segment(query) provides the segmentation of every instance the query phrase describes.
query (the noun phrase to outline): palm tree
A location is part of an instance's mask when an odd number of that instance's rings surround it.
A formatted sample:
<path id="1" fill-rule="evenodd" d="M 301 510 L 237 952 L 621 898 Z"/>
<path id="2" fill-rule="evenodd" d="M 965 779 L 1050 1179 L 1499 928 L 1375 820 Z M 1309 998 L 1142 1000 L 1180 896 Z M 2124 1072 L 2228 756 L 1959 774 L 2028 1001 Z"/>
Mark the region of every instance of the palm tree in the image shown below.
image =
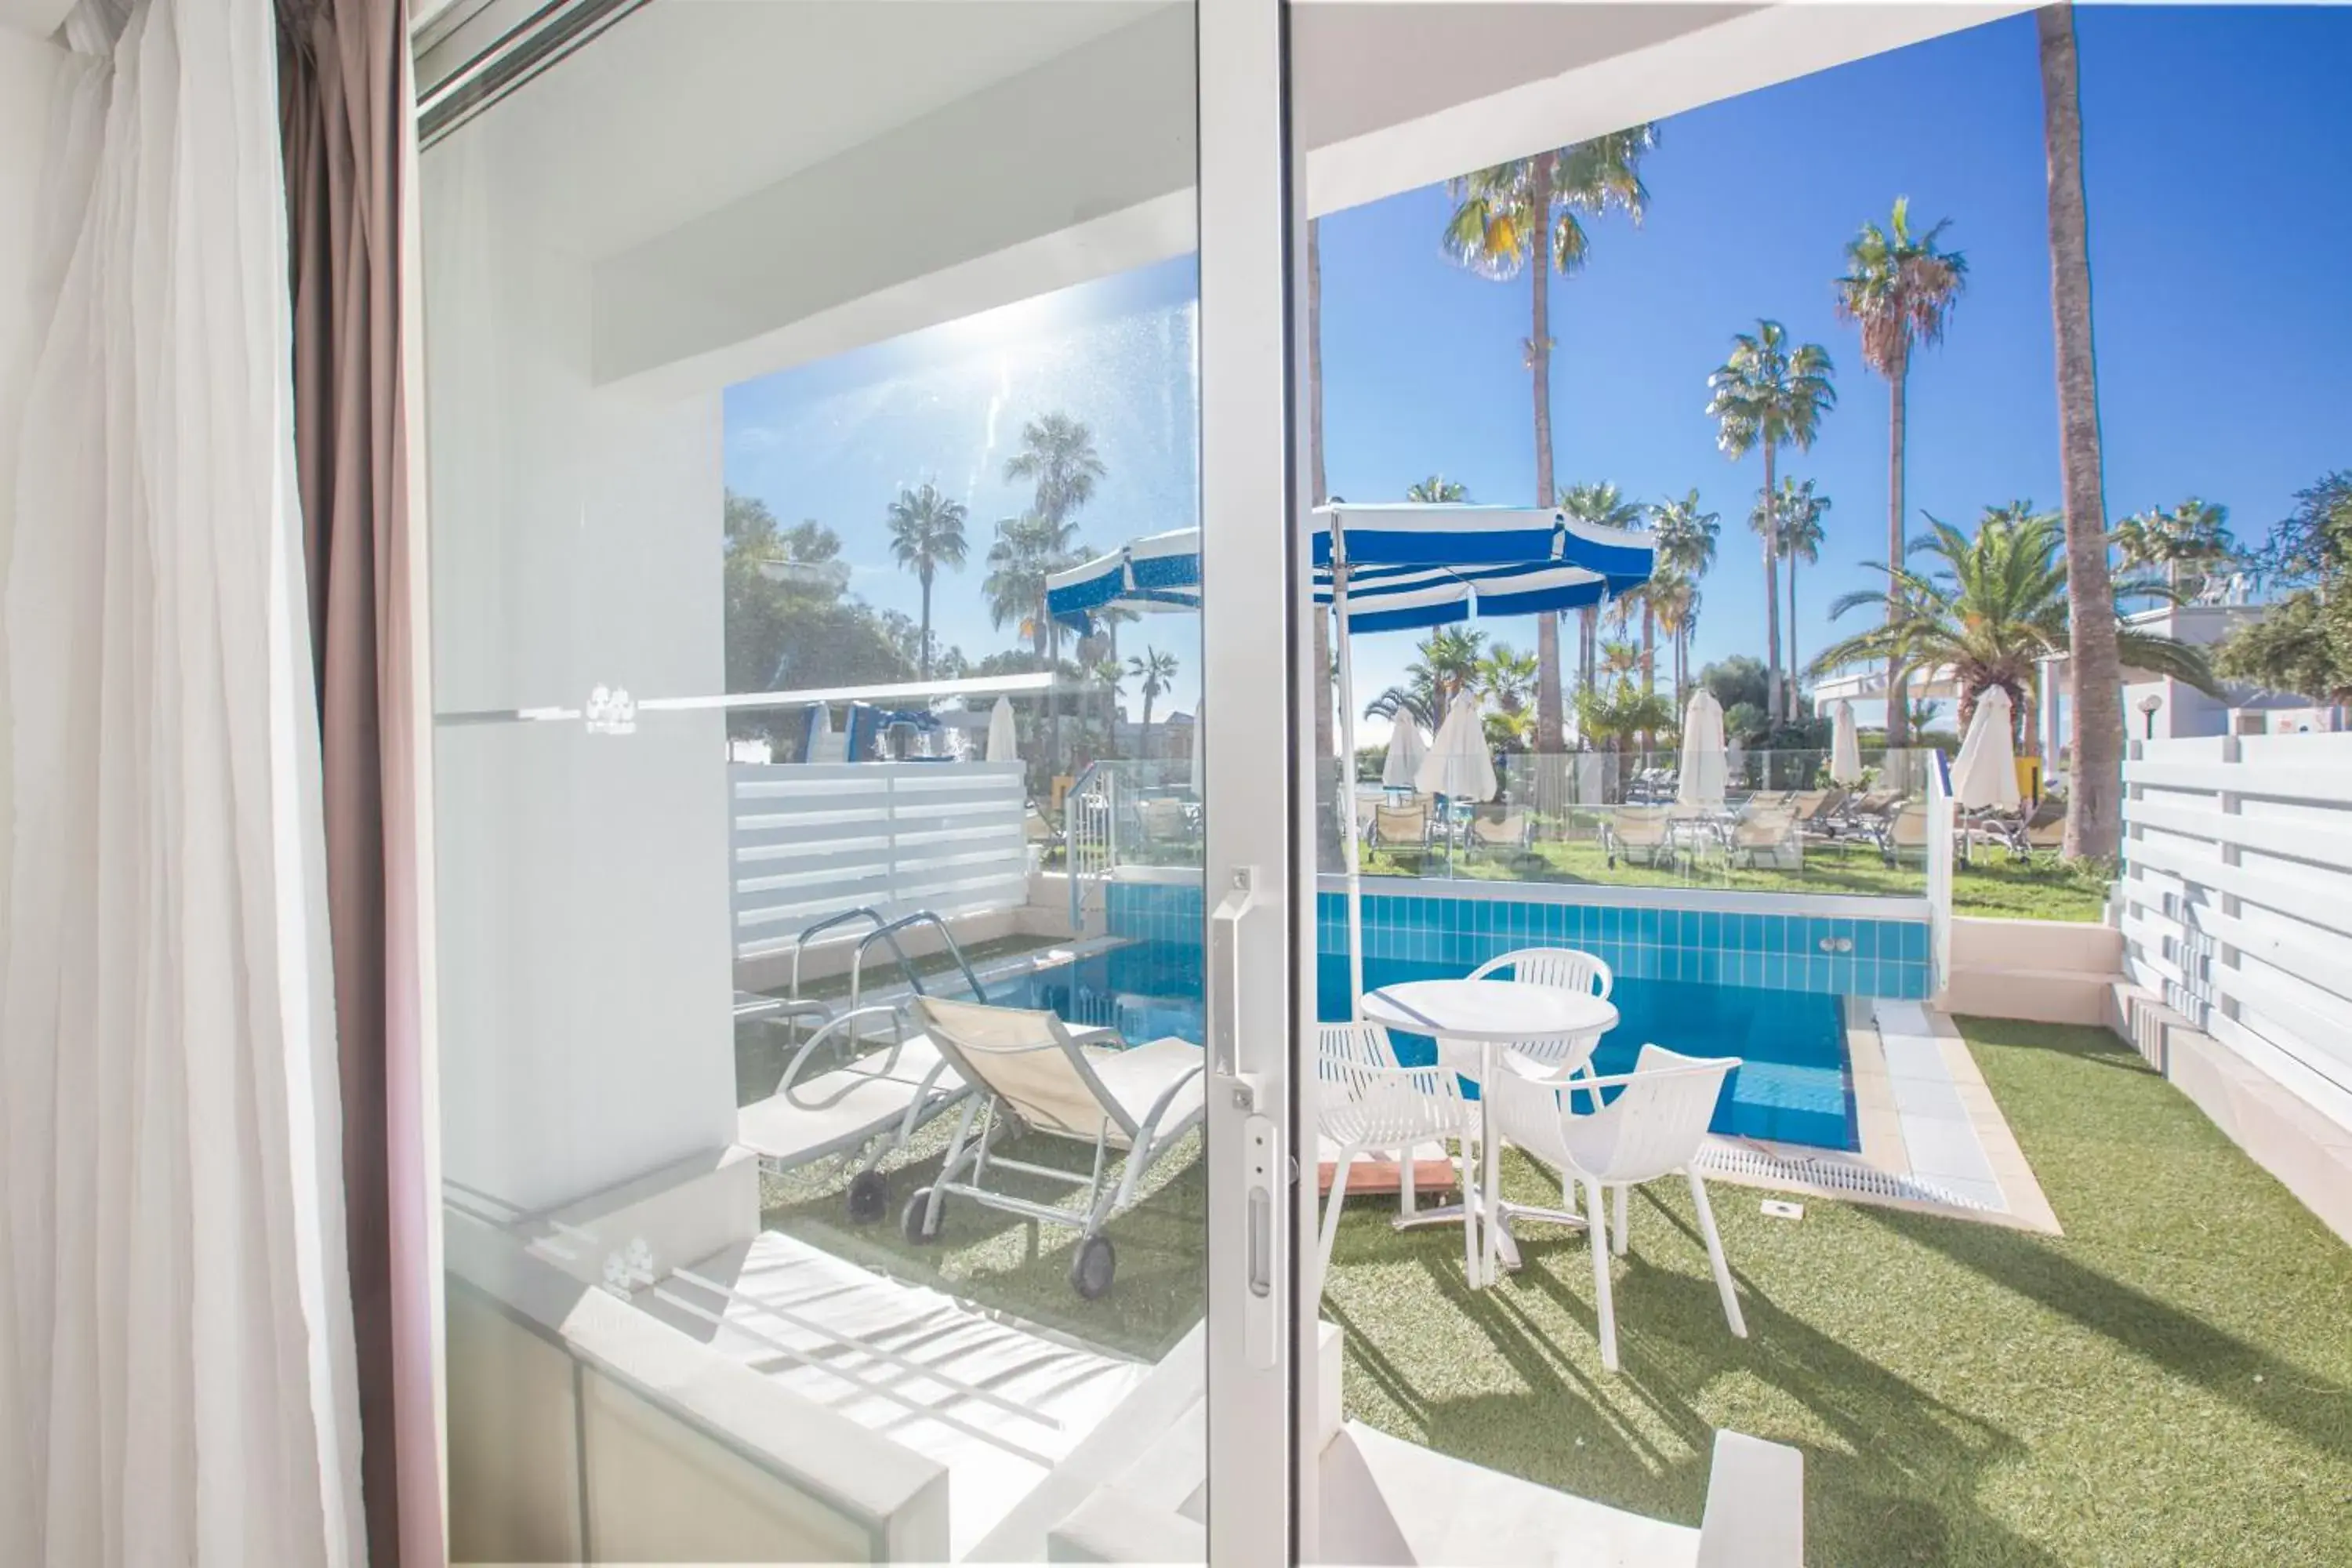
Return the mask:
<path id="1" fill-rule="evenodd" d="M 1907 374 L 1914 348 L 1940 342 L 1968 275 L 1964 254 L 1939 250 L 1937 243 L 1949 221 L 1939 221 L 1922 235 L 1914 235 L 1908 222 L 1907 197 L 1896 197 L 1886 229 L 1871 221 L 1845 247 L 1846 273 L 1836 280 L 1838 313 L 1861 326 L 1864 365 L 1887 378 L 1890 392 L 1888 551 L 1890 558 L 1902 553 L 1905 524 L 1907 424 Z M 1904 700 L 1889 670 L 1888 741 L 1891 745 L 1904 744 Z M 1885 610 L 1890 620 L 1897 615 L 1897 606 L 1890 600 Z"/>
<path id="2" fill-rule="evenodd" d="M 1034 655 L 1043 664 L 1048 657 L 1049 644 L 1057 651 L 1059 636 L 1046 614 L 1046 583 L 1050 574 L 1077 563 L 1083 555 L 1075 546 L 1075 524 L 1055 524 L 1034 514 L 1000 521 L 984 563 L 990 570 L 982 587 L 994 626 L 1017 626 L 1019 635 L 1030 639 Z"/>
<path id="3" fill-rule="evenodd" d="M 1785 329 L 1776 321 L 1759 320 L 1757 332 L 1736 334 L 1732 353 L 1711 376 L 1708 415 L 1718 423 L 1718 446 L 1734 461 L 1760 447 L 1763 455 L 1765 491 L 1769 499 L 1774 488 L 1777 450 L 1785 444 L 1809 450 L 1817 435 L 1822 414 L 1835 405 L 1834 368 L 1825 350 L 1811 342 L 1790 349 Z M 1777 724 L 1788 710 L 1780 674 L 1778 616 L 1778 540 L 1768 508 L 1763 546 L 1768 606 L 1768 717 Z"/>
<path id="4" fill-rule="evenodd" d="M 2227 524 L 2227 508 L 2191 496 L 2171 509 L 2151 509 L 2117 522 L 2111 536 L 2126 569 L 2159 568 L 2168 587 L 2180 596 L 2195 597 L 2212 572 L 2236 556 L 2236 542 Z"/>
<path id="5" fill-rule="evenodd" d="M 1523 653 L 1507 644 L 1496 643 L 1477 663 L 1475 679 L 1483 698 L 1498 713 L 1520 719 L 1526 718 L 1538 676 L 1538 660 L 1532 653 Z"/>
<path id="6" fill-rule="evenodd" d="M 1468 502 L 1469 497 L 1466 486 L 1458 481 L 1446 480 L 1441 474 L 1433 473 L 1408 487 L 1405 499 L 1410 502 L 1430 504 Z"/>
<path id="7" fill-rule="evenodd" d="M 1678 604 L 1667 632 L 1675 639 L 1676 705 L 1678 709 L 1687 678 L 1687 635 L 1696 619 L 1698 581 L 1712 566 L 1720 529 L 1719 514 L 1703 510 L 1696 489 L 1652 508 L 1651 527 L 1656 541 L 1657 567 L 1678 576 L 1688 602 Z M 1657 574 L 1654 574 L 1648 595 L 1664 621 L 1666 603 L 1659 589 Z"/>
<path id="8" fill-rule="evenodd" d="M 1035 490 L 1030 515 L 1048 529 L 1056 563 L 1046 567 L 1048 573 L 1077 563 L 1072 517 L 1090 498 L 1108 470 L 1095 449 L 1089 426 L 1064 413 L 1047 412 L 1024 425 L 1021 450 L 1007 459 L 1003 472 L 1006 479 L 1033 479 Z M 1062 731 L 1059 696 L 1049 689 L 1046 702 L 1055 758 L 1060 757 Z M 1058 668 L 1059 629 L 1048 624 L 1045 639 L 1051 668 Z"/>
<path id="9" fill-rule="evenodd" d="M 895 562 L 917 574 L 920 589 L 919 675 L 922 679 L 929 679 L 932 646 L 931 607 L 934 575 L 941 566 L 960 571 L 966 562 L 965 508 L 927 482 L 914 489 L 903 489 L 887 510 L 887 526 Z"/>
<path id="10" fill-rule="evenodd" d="M 1148 645 L 1144 654 L 1129 658 L 1128 668 L 1129 674 L 1139 680 L 1142 699 L 1141 735 L 1144 754 L 1150 756 L 1152 712 L 1156 699 L 1170 689 L 1178 669 L 1178 661 L 1174 654 L 1160 652 Z"/>
<path id="11" fill-rule="evenodd" d="M 1931 518 L 1929 531 L 1910 542 L 1906 554 L 1924 564 L 1866 563 L 1866 568 L 1885 574 L 1900 591 L 1898 618 L 1833 644 L 1815 657 L 1813 674 L 1854 665 L 1884 662 L 1906 673 L 1950 667 L 1961 691 L 1959 723 L 1965 728 L 1983 690 L 1998 685 L 2010 694 L 2021 739 L 2033 734 L 2034 677 L 2042 659 L 2064 650 L 2074 642 L 2063 528 L 2058 519 L 2020 504 L 1987 510 L 1973 536 Z M 2119 626 L 2111 628 L 2131 667 L 2178 679 L 2210 694 L 2220 690 L 2204 650 L 2176 639 Z M 1846 594 L 1832 605 L 1832 617 L 1885 602 L 1881 590 L 1870 589 Z"/>
<path id="12" fill-rule="evenodd" d="M 1419 659 L 1408 667 L 1408 676 L 1418 685 L 1425 683 L 1433 697 L 1433 713 L 1441 721 L 1458 695 L 1475 686 L 1486 642 L 1485 633 L 1463 627 L 1443 627 L 1434 631 L 1418 645 Z"/>
<path id="13" fill-rule="evenodd" d="M 1667 636 L 1672 652 L 1674 704 L 1678 712 L 1683 700 L 1687 676 L 1685 653 L 1687 635 L 1695 623 L 1699 596 L 1696 583 L 1679 567 L 1665 561 L 1663 557 L 1644 588 L 1645 601 L 1654 614 L 1658 626 Z"/>
<path id="14" fill-rule="evenodd" d="M 1538 505 L 1548 504 L 1553 493 L 1549 280 L 1553 270 L 1570 275 L 1585 262 L 1590 240 L 1579 215 L 1599 216 L 1614 207 L 1639 223 L 1649 197 L 1639 174 L 1640 160 L 1657 144 L 1657 128 L 1646 123 L 1487 169 L 1451 181 L 1448 190 L 1456 205 L 1443 232 L 1444 247 L 1455 260 L 1489 279 L 1508 280 L 1528 270 L 1531 277 L 1531 331 L 1524 348 L 1532 381 Z M 1556 752 L 1562 745 L 1560 673 L 1557 623 L 1547 615 L 1538 619 L 1538 749 Z"/>
<path id="15" fill-rule="evenodd" d="M 1815 494 L 1815 481 L 1783 478 L 1770 513 L 1778 518 L 1780 558 L 1788 563 L 1788 667 L 1793 675 L 1800 667 L 1798 645 L 1797 561 L 1817 563 L 1824 534 L 1822 517 L 1832 506 L 1830 499 Z M 1768 513 L 1764 497 L 1760 496 L 1749 520 L 1751 526 L 1760 536 L 1766 528 Z"/>
<path id="16" fill-rule="evenodd" d="M 1026 423 L 1022 433 L 1022 449 L 1007 460 L 1003 472 L 1007 480 L 1027 479 L 1034 481 L 1034 515 L 1055 524 L 1066 523 L 1091 497 L 1097 483 L 1108 470 L 1094 448 L 1089 427 L 1066 414 L 1052 411 Z"/>
<path id="17" fill-rule="evenodd" d="M 2119 850 L 2123 720 L 2114 595 L 2108 563 L 2094 353 L 2076 49 L 2072 6 L 2059 4 L 2036 12 L 2043 102 L 2052 283 L 2068 588 L 2073 603 L 2070 661 L 2073 755 L 2064 842 L 2066 858 L 2111 858 Z"/>
<path id="18" fill-rule="evenodd" d="M 1596 526 L 1623 530 L 1639 527 L 1645 509 L 1623 496 L 1613 482 L 1571 486 L 1559 496 L 1558 507 L 1580 521 Z M 1597 646 L 1599 606 L 1586 606 L 1579 611 L 1579 688 L 1588 689 L 1592 686 L 1594 657 Z"/>
<path id="19" fill-rule="evenodd" d="M 1575 705 L 1580 735 L 1607 742 L 1611 750 L 1622 752 L 1633 737 L 1671 728 L 1675 716 L 1655 693 L 1643 693 L 1628 679 L 1621 679 L 1612 686 L 1579 691 Z"/>
<path id="20" fill-rule="evenodd" d="M 1117 724 L 1122 699 L 1126 668 L 1114 653 L 1083 664 L 1083 674 L 1103 692 L 1104 714 L 1104 754 L 1116 754 Z"/>

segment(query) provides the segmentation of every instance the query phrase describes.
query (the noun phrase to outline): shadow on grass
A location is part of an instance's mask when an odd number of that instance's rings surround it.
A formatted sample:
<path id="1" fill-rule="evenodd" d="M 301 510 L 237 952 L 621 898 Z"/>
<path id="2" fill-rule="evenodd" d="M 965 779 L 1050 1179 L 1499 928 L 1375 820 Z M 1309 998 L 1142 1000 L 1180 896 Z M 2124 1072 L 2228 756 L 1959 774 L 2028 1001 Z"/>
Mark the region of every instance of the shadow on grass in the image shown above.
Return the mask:
<path id="1" fill-rule="evenodd" d="M 2352 1389 L 2252 1345 L 2141 1289 L 2083 1266 L 2045 1239 L 2010 1230 L 1874 1209 L 1867 1215 L 1874 1223 L 2064 1317 L 2081 1328 L 2237 1407 L 2302 1443 L 2341 1459 L 2352 1459 Z"/>
<path id="2" fill-rule="evenodd" d="M 944 1116 L 924 1131 L 907 1152 L 885 1163 L 889 1198 L 885 1217 L 873 1225 L 855 1225 L 846 1215 L 846 1175 L 830 1168 L 763 1180 L 763 1223 L 772 1228 L 899 1280 L 940 1289 L 978 1306 L 1057 1330 L 1115 1352 L 1154 1360 L 1164 1354 L 1201 1318 L 1205 1303 L 1205 1181 L 1197 1133 L 1175 1145 L 1142 1181 L 1138 1201 L 1105 1226 L 1118 1260 L 1110 1293 L 1090 1303 L 1076 1295 L 1067 1278 L 1079 1231 L 995 1210 L 962 1197 L 946 1200 L 937 1240 L 922 1245 L 907 1239 L 901 1212 L 916 1193 L 937 1179 L 954 1118 Z M 1092 1150 L 1066 1140 L 1028 1135 L 996 1142 L 997 1153 L 1079 1175 L 1091 1168 Z M 1080 1216 L 1084 1188 L 992 1167 L 988 1187 Z"/>

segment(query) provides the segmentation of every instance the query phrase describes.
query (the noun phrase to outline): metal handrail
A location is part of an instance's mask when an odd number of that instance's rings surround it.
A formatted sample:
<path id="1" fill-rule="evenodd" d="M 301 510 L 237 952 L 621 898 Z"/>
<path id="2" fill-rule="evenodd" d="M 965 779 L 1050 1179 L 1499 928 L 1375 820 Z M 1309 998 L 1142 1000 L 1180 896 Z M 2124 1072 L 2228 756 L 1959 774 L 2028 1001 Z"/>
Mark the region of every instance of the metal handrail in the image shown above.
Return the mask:
<path id="1" fill-rule="evenodd" d="M 853 954 L 849 1008 L 855 1013 L 860 1006 L 863 954 L 877 940 L 887 943 L 909 987 L 919 995 L 929 994 L 920 977 L 897 940 L 897 931 L 925 922 L 937 927 L 943 942 L 976 1000 L 986 1004 L 988 995 L 944 919 L 934 910 L 919 910 L 877 928 L 861 938 Z"/>
<path id="2" fill-rule="evenodd" d="M 1082 830 L 1083 813 L 1098 809 L 1103 815 L 1102 864 L 1098 874 L 1107 877 L 1116 863 L 1116 773 L 1107 768 L 1103 760 L 1088 763 L 1066 791 L 1063 800 L 1064 827 L 1064 868 L 1069 900 L 1069 923 L 1074 932 L 1085 931 L 1084 877 L 1098 873 L 1081 865 L 1081 850 L 1092 842 Z M 1099 803 L 1093 798 L 1097 773 L 1101 774 Z"/>
<path id="3" fill-rule="evenodd" d="M 800 1000 L 800 972 L 803 952 L 814 937 L 826 930 L 861 919 L 868 921 L 878 929 L 887 923 L 884 916 L 873 907 L 861 906 L 828 916 L 803 928 L 798 934 L 793 950 L 791 995 L 793 1000 Z"/>

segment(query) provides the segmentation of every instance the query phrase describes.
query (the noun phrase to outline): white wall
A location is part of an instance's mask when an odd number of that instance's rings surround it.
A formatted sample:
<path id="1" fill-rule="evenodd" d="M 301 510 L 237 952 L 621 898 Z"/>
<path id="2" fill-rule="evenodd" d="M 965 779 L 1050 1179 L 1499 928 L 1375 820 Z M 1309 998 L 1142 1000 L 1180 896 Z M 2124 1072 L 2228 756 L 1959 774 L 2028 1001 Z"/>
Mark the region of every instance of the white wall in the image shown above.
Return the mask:
<path id="1" fill-rule="evenodd" d="M 34 279 L 36 230 L 42 174 L 47 157 L 53 89 L 65 53 L 61 47 L 0 26 L 0 602 L 4 604 L 14 531 L 17 443 L 35 344 L 36 325 L 47 312 Z M 9 705 L 9 665 L 5 638 L 0 638 L 0 891 L 7 888 L 13 837 L 13 723 Z M 6 900 L 0 893 L 0 943 L 5 940 Z"/>

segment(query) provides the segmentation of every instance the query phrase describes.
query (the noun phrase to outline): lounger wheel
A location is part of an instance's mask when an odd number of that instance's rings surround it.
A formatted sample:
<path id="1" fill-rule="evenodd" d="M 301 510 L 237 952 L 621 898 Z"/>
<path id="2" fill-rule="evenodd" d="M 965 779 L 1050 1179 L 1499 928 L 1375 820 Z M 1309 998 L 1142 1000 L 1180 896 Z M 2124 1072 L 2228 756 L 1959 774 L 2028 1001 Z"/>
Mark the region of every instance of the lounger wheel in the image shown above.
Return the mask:
<path id="1" fill-rule="evenodd" d="M 937 1222 L 928 1219 L 932 1190 L 927 1185 L 911 1195 L 902 1212 L 901 1227 L 906 1240 L 916 1245 L 927 1245 L 937 1240 L 939 1233 Z"/>
<path id="2" fill-rule="evenodd" d="M 858 1173 L 853 1179 L 847 1190 L 847 1206 L 850 1218 L 857 1224 L 871 1224 L 881 1220 L 887 1213 L 888 1195 L 887 1179 L 879 1171 L 867 1170 Z"/>
<path id="3" fill-rule="evenodd" d="M 1107 1293 L 1113 1282 L 1116 1266 L 1115 1249 L 1107 1237 L 1092 1236 L 1082 1240 L 1071 1265 L 1070 1282 L 1075 1291 L 1084 1300 L 1094 1300 Z"/>

